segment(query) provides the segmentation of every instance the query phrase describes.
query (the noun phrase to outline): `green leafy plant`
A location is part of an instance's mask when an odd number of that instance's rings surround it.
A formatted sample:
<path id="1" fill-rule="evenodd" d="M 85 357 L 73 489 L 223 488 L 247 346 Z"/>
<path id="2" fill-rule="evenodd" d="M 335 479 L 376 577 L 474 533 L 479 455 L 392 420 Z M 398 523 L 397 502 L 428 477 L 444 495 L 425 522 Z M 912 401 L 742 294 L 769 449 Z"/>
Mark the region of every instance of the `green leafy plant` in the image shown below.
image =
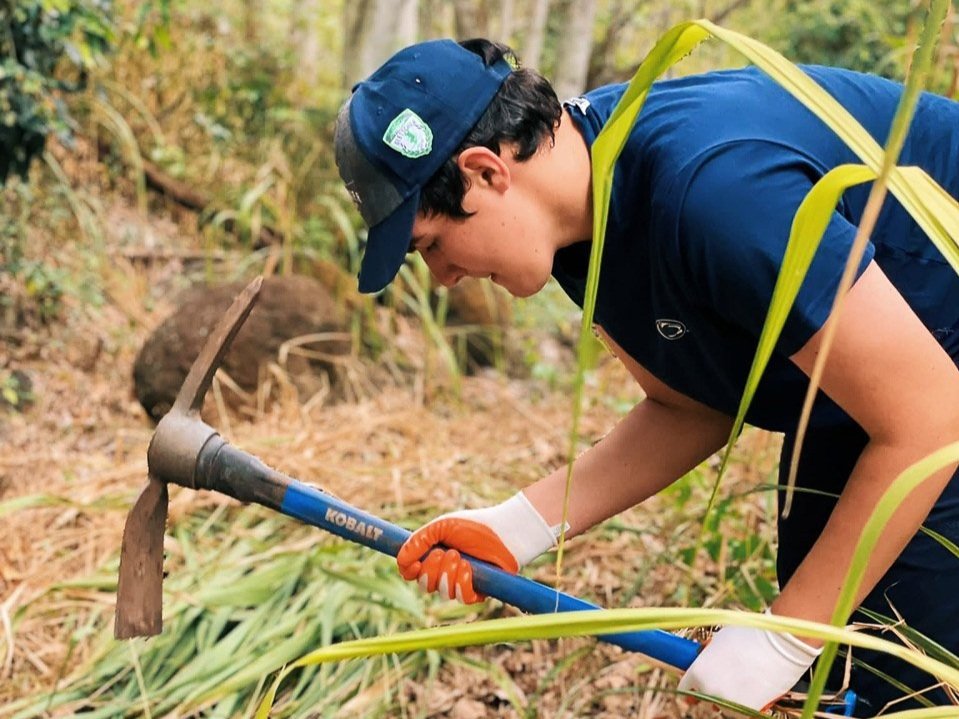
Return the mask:
<path id="1" fill-rule="evenodd" d="M 16 409 L 21 409 L 26 405 L 33 401 L 34 397 L 30 383 L 28 378 L 20 372 L 3 370 L 0 374 L 0 405 L 5 403 Z"/>
<path id="2" fill-rule="evenodd" d="M 902 79 L 905 54 L 902 39 L 906 34 L 907 22 L 912 11 L 909 3 L 892 0 L 785 0 L 780 5 L 782 12 L 774 14 L 775 22 L 770 43 L 795 62 L 836 65 L 864 72 L 869 72 Z"/>
<path id="3" fill-rule="evenodd" d="M 41 260 L 28 258 L 24 251 L 24 239 L 34 197 L 29 186 L 23 182 L 13 182 L 4 196 L 0 211 L 0 281 L 4 291 L 0 292 L 0 308 L 7 317 L 0 316 L 0 320 L 5 324 L 19 325 L 28 320 L 43 324 L 59 316 L 65 289 L 66 273 L 54 266 Z"/>
<path id="4" fill-rule="evenodd" d="M 67 145 L 75 125 L 63 100 L 64 94 L 82 88 L 87 73 L 109 47 L 113 37 L 109 16 L 110 0 L 29 0 L 20 2 L 0 4 L 0 137 L 0 184 L 11 174 L 25 176 L 32 159 L 42 152 L 47 137 L 54 133 Z"/>

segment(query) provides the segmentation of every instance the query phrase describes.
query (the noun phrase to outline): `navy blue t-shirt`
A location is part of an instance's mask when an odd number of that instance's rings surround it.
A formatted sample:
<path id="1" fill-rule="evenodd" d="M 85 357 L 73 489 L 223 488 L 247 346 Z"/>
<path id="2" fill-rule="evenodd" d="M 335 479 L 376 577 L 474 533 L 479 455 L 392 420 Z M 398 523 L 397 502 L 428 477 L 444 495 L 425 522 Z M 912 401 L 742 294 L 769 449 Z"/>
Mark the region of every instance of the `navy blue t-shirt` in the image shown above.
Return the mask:
<path id="1" fill-rule="evenodd" d="M 616 166 L 595 319 L 634 359 L 672 388 L 731 416 L 736 412 L 768 308 L 796 209 L 815 182 L 831 169 L 843 163 L 862 163 L 823 123 L 762 72 L 750 67 L 655 83 Z M 869 184 L 847 190 L 831 221 L 749 411 L 746 421 L 774 431 L 794 431 L 809 379 L 787 358 L 801 348 L 826 320 L 868 195 Z M 959 356 L 959 278 L 897 201 L 889 196 L 859 271 L 874 258 L 933 334 L 954 358 Z M 927 93 L 921 100 L 899 164 L 921 166 L 954 196 L 959 198 L 959 104 Z M 902 85 L 876 77 L 833 68 L 802 68 L 851 112 L 879 143 L 885 143 Z M 625 85 L 603 87 L 566 106 L 590 146 L 625 89 Z M 582 306 L 590 243 L 582 242 L 557 252 L 552 274 L 574 302 Z M 821 392 L 811 419 L 815 427 L 852 421 Z"/>

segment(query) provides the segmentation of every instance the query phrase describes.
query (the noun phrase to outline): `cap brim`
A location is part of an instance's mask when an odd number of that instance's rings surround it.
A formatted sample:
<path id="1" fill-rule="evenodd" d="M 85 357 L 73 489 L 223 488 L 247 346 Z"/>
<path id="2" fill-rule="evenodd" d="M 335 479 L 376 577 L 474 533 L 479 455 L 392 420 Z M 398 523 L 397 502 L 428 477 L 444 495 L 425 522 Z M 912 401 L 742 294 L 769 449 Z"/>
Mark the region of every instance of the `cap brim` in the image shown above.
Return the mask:
<path id="1" fill-rule="evenodd" d="M 359 291 L 363 293 L 379 292 L 393 280 L 403 263 L 409 247 L 412 230 L 419 203 L 419 192 L 415 192 L 383 221 L 369 229 L 367 245 L 361 263 L 359 275 Z"/>

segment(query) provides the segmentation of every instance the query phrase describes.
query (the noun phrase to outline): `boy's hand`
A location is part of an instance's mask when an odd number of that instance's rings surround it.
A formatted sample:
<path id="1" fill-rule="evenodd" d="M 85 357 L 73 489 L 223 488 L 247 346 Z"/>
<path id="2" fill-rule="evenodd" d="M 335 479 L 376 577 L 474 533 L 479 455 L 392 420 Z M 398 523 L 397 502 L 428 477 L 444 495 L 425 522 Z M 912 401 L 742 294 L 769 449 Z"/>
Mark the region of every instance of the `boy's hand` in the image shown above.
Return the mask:
<path id="1" fill-rule="evenodd" d="M 716 633 L 688 669 L 678 685 L 678 689 L 696 691 L 740 704 L 757 711 L 764 711 L 795 686 L 822 650 L 805 643 L 788 633 L 778 633 L 751 627 L 727 626 Z"/>
<path id="2" fill-rule="evenodd" d="M 464 510 L 444 515 L 426 524 L 411 535 L 396 555 L 400 574 L 407 580 L 418 580 L 423 589 L 430 592 L 439 591 L 442 596 L 469 604 L 481 601 L 486 598 L 474 590 L 472 583 L 472 568 L 461 556 L 460 552 L 491 563 L 512 573 L 556 544 L 555 533 L 520 491 L 507 501 L 493 507 L 475 510 Z"/>

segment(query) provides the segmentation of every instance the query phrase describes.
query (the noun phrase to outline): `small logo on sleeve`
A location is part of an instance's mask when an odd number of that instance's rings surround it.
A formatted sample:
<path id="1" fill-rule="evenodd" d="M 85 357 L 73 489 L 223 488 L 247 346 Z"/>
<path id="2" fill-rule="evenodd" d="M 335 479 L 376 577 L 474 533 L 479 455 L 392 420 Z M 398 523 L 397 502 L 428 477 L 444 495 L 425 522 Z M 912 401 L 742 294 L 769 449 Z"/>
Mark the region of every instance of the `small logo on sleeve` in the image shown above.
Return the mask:
<path id="1" fill-rule="evenodd" d="M 383 137 L 383 142 L 407 158 L 418 158 L 429 154 L 432 148 L 433 133 L 428 125 L 414 112 L 410 109 L 405 109 L 392 120 Z"/>
<path id="2" fill-rule="evenodd" d="M 684 336 L 687 332 L 687 328 L 681 321 L 672 319 L 659 319 L 654 323 L 659 334 L 664 338 L 668 340 L 677 340 Z"/>
<path id="3" fill-rule="evenodd" d="M 580 96 L 572 98 L 566 100 L 563 104 L 569 107 L 577 109 L 582 115 L 586 115 L 587 111 L 592 103 L 585 97 Z"/>

